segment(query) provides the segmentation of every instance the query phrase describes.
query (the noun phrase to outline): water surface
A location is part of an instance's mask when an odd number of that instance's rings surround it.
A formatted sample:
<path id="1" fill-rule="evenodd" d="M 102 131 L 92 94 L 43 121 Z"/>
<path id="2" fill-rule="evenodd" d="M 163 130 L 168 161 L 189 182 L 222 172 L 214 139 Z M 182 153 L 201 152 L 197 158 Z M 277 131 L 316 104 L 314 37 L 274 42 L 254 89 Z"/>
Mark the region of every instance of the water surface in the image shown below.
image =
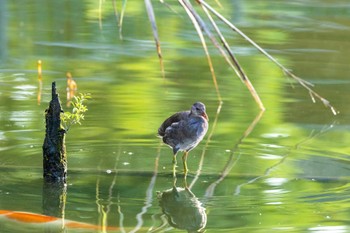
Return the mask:
<path id="1" fill-rule="evenodd" d="M 213 46 L 209 46 L 223 103 L 217 115 L 219 103 L 205 55 L 195 31 L 183 10 L 175 3 L 170 3 L 176 13 L 157 1 L 153 3 L 158 24 L 165 66 L 165 80 L 162 76 L 144 3 L 128 1 L 124 20 L 121 41 L 111 2 L 102 3 L 102 21 L 99 22 L 99 1 L 30 1 L 25 6 L 1 0 L 0 41 L 1 51 L 0 82 L 0 209 L 48 214 L 52 204 L 47 204 L 47 191 L 42 180 L 42 146 L 45 132 L 44 113 L 51 96 L 51 82 L 56 81 L 65 112 L 71 110 L 66 105 L 66 72 L 70 71 L 78 85 L 78 91 L 92 95 L 83 124 L 71 127 L 66 139 L 68 158 L 68 180 L 64 210 L 64 219 L 101 226 L 96 230 L 66 229 L 67 232 L 102 232 L 107 224 L 119 230 L 104 230 L 110 232 L 185 232 L 169 222 L 157 196 L 166 191 L 172 195 L 173 180 L 171 170 L 172 151 L 156 137 L 157 129 L 164 119 L 174 112 L 187 109 L 197 100 L 206 103 L 211 125 L 207 137 L 190 154 L 188 164 L 190 171 L 187 181 L 190 191 L 183 190 L 184 182 L 181 165 L 178 169 L 176 186 L 180 197 L 176 206 L 185 206 L 174 212 L 181 212 L 190 219 L 198 212 L 207 217 L 205 232 L 350 232 L 350 207 L 349 203 L 350 185 L 349 109 L 348 104 L 350 83 L 348 66 L 350 14 L 348 1 L 300 1 L 288 2 L 276 0 L 272 1 L 221 1 L 223 8 L 215 7 L 238 27 L 297 75 L 314 84 L 314 89 L 333 104 L 339 113 L 336 117 L 319 102 L 313 103 L 307 91 L 289 79 L 270 61 L 228 28 L 223 31 L 267 109 L 262 115 L 248 91 Z M 20 223 L 1 218 L 0 232 L 47 232 L 49 227 L 36 224 Z M 37 103 L 38 87 L 37 62 L 40 58 L 43 64 L 43 86 L 40 104 Z M 64 232 L 56 225 L 56 232 Z M 186 204 L 196 209 L 186 209 Z"/>

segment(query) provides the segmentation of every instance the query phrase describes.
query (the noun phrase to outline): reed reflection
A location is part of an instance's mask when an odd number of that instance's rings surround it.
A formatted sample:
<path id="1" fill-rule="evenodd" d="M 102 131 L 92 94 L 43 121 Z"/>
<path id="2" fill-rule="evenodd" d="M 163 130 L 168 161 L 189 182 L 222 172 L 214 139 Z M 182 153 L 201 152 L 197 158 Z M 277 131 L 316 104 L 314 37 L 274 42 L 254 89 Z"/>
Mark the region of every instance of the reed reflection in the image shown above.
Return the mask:
<path id="1" fill-rule="evenodd" d="M 76 93 L 77 89 L 77 84 L 73 78 L 70 72 L 68 72 L 66 73 L 67 83 L 67 104 L 66 104 L 68 108 L 71 104 L 71 102 Z"/>
<path id="2" fill-rule="evenodd" d="M 40 60 L 37 61 L 38 78 L 38 88 L 37 99 L 37 103 L 39 106 L 41 102 L 42 90 L 42 61 Z"/>

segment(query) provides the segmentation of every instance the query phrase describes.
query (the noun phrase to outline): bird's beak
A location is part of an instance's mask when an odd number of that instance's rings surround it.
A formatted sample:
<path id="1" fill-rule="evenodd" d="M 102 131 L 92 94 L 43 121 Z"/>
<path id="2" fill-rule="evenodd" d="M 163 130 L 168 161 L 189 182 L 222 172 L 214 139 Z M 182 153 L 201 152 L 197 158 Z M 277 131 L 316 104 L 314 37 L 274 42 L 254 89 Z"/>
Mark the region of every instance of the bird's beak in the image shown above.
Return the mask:
<path id="1" fill-rule="evenodd" d="M 208 115 L 204 112 L 203 112 L 201 116 L 204 117 L 208 122 L 209 120 Z"/>

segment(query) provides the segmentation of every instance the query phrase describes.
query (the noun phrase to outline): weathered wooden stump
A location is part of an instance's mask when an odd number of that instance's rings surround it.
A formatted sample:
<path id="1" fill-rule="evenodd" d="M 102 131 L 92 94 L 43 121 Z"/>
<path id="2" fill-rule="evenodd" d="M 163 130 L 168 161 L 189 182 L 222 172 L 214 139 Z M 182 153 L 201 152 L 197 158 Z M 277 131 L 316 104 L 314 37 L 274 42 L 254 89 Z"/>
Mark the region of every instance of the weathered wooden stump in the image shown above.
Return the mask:
<path id="1" fill-rule="evenodd" d="M 50 182 L 66 182 L 67 172 L 67 159 L 65 145 L 65 136 L 66 132 L 61 126 L 61 113 L 63 112 L 59 98 L 59 97 L 56 91 L 56 86 L 54 81 L 52 84 L 52 99 L 50 102 L 48 109 L 45 110 L 46 129 L 46 133 L 43 146 L 43 176 L 45 181 Z"/>

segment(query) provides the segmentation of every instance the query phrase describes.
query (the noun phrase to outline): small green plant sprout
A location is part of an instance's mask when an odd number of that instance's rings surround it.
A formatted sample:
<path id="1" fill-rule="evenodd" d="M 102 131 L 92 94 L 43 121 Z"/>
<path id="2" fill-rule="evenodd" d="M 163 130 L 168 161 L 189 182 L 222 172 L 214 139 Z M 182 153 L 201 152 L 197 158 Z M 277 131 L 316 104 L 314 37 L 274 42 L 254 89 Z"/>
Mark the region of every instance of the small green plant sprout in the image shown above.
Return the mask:
<path id="1" fill-rule="evenodd" d="M 81 125 L 81 121 L 84 120 L 84 114 L 88 109 L 84 102 L 91 98 L 91 97 L 90 93 L 79 93 L 79 96 L 74 96 L 73 100 L 71 103 L 73 107 L 72 112 L 67 112 L 61 113 L 61 126 L 65 129 L 66 133 L 72 125 L 77 124 Z"/>

